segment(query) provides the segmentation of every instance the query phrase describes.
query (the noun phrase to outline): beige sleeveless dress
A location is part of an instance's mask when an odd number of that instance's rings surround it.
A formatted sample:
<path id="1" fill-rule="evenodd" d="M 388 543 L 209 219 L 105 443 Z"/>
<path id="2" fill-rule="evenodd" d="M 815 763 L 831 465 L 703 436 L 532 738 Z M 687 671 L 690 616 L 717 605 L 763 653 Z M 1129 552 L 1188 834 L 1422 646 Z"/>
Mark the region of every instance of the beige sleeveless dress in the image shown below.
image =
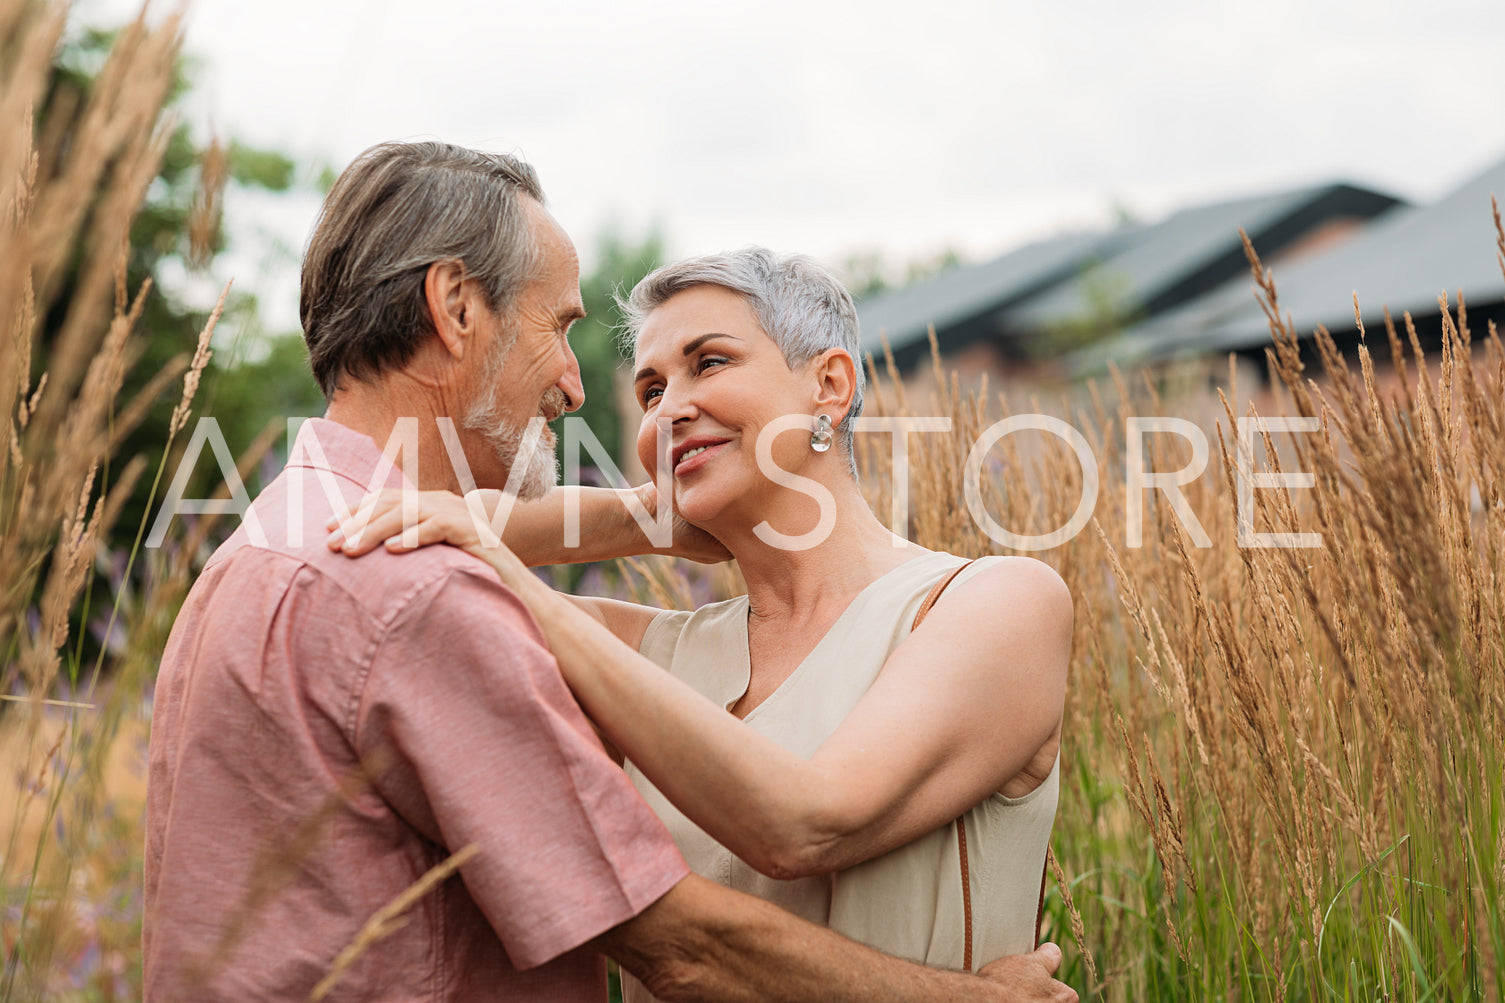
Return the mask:
<path id="1" fill-rule="evenodd" d="M 889 954 L 934 966 L 960 968 L 963 962 L 964 925 L 958 840 L 952 823 L 888 853 L 835 874 L 784 881 L 759 874 L 687 819 L 630 762 L 626 769 L 641 794 L 666 825 L 693 871 L 718 883 L 754 895 Z M 918 607 L 935 582 L 964 561 L 951 555 L 935 552 L 915 558 L 877 579 L 859 594 L 804 661 L 776 691 L 745 717 L 748 725 L 802 757 L 811 757 L 871 686 L 892 650 L 907 636 Z M 1057 805 L 1059 761 L 1043 784 L 1020 799 L 995 794 L 965 815 L 971 888 L 975 968 L 1004 955 L 1032 950 L 1042 868 Z M 640 651 L 715 702 L 729 708 L 745 693 L 749 678 L 746 595 L 689 612 L 667 611 L 651 621 Z M 622 974 L 627 1003 L 644 1003 L 654 998 L 626 972 Z M 983 558 L 961 573 L 949 590 L 1000 558 Z"/>

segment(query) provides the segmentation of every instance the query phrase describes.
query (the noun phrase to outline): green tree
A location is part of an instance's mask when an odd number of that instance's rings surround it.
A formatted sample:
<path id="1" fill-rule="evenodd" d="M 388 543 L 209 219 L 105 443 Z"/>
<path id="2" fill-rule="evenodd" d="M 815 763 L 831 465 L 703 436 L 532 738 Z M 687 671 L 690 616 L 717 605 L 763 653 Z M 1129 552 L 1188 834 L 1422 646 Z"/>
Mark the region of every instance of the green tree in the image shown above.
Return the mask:
<path id="1" fill-rule="evenodd" d="M 615 374 L 626 364 L 620 337 L 623 319 L 614 299 L 618 292 L 625 296 L 639 281 L 662 262 L 663 239 L 655 229 L 638 241 L 629 240 L 615 229 L 607 229 L 597 241 L 597 264 L 590 274 L 581 278 L 581 290 L 587 316 L 573 327 L 570 340 L 580 365 L 587 401 L 577 414 L 586 420 L 591 431 L 608 450 L 620 468 L 623 459 L 620 447 L 624 419 L 636 423 L 636 417 L 619 413 L 614 385 Z"/>
<path id="2" fill-rule="evenodd" d="M 210 312 L 185 304 L 163 279 L 170 271 L 202 273 L 226 245 L 222 208 L 226 188 L 286 192 L 294 187 L 296 164 L 286 155 L 235 141 L 196 146 L 187 123 L 179 123 L 168 136 L 161 167 L 130 230 L 125 289 L 136 290 L 149 276 L 155 285 L 145 300 L 138 328 L 149 333 L 141 358 L 127 377 L 120 399 L 127 402 L 184 353 L 192 353 Z M 256 363 L 243 369 L 223 364 L 237 353 L 225 352 L 204 371 L 198 414 L 208 409 L 221 420 L 232 448 L 243 448 L 283 407 L 320 407 L 318 390 L 304 367 L 292 365 L 295 350 L 283 340 L 269 346 Z M 37 120 L 44 166 L 49 149 L 64 150 L 79 127 L 96 79 L 119 32 L 89 27 L 67 42 L 59 52 Z M 127 437 L 116 454 L 124 459 L 143 454 L 153 465 L 160 455 L 177 395 L 174 388 L 158 397 L 146 419 Z M 147 513 L 152 480 L 143 477 L 117 521 L 112 546 L 128 546 Z M 248 291 L 235 290 L 227 300 L 222 325 L 256 333 L 257 299 Z M 71 286 L 79 280 L 76 270 L 68 275 L 54 312 L 44 319 L 40 336 L 44 348 L 52 346 L 64 324 L 64 307 L 73 300 Z M 176 104 L 191 88 L 192 61 L 179 59 L 168 104 Z M 208 465 L 195 473 L 193 491 L 203 496 L 218 487 L 218 474 Z M 35 377 L 45 365 L 47 352 L 34 353 Z"/>
<path id="3" fill-rule="evenodd" d="M 847 255 L 836 268 L 838 276 L 854 298 L 860 300 L 894 289 L 926 280 L 963 263 L 960 254 L 952 248 L 946 248 L 934 255 L 912 258 L 905 262 L 897 264 L 881 251 L 873 250 L 855 252 Z"/>
<path id="4" fill-rule="evenodd" d="M 1028 346 L 1030 353 L 1037 358 L 1065 354 L 1082 349 L 1122 332 L 1143 318 L 1144 312 L 1137 297 L 1134 283 L 1128 276 L 1115 272 L 1094 261 L 1082 269 L 1081 277 L 1084 306 L 1080 312 L 1051 324 L 1041 337 Z"/>

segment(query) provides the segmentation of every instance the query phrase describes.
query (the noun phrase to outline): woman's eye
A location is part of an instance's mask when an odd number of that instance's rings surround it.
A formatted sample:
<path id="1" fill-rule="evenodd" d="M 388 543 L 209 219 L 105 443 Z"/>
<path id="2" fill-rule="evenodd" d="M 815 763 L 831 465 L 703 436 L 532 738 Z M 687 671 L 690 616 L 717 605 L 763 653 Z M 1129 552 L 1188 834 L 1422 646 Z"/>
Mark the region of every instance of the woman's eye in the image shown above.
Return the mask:
<path id="1" fill-rule="evenodd" d="M 702 372 L 709 367 L 713 365 L 724 364 L 727 360 L 721 357 L 708 356 L 700 359 L 697 366 L 697 372 Z"/>
<path id="2" fill-rule="evenodd" d="M 645 406 L 655 400 L 662 395 L 662 388 L 657 386 L 650 386 L 642 393 L 642 403 Z"/>

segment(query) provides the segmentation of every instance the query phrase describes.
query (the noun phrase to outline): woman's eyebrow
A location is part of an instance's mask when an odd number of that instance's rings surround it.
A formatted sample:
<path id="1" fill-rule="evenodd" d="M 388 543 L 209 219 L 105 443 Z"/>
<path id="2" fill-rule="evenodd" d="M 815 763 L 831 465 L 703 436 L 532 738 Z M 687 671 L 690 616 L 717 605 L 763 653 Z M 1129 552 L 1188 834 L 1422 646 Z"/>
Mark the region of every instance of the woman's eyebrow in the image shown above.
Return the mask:
<path id="1" fill-rule="evenodd" d="M 693 339 L 684 346 L 683 353 L 686 357 L 708 341 L 717 338 L 731 338 L 729 339 L 740 341 L 741 339 L 729 334 L 721 332 L 713 332 L 701 335 Z"/>
<path id="2" fill-rule="evenodd" d="M 688 356 L 707 342 L 717 338 L 728 338 L 735 341 L 742 341 L 736 336 L 722 332 L 711 332 L 699 336 L 693 339 L 685 345 L 682 351 L 683 355 Z M 658 375 L 657 371 L 650 367 L 645 367 L 637 371 L 634 377 L 634 383 L 645 378 Z"/>

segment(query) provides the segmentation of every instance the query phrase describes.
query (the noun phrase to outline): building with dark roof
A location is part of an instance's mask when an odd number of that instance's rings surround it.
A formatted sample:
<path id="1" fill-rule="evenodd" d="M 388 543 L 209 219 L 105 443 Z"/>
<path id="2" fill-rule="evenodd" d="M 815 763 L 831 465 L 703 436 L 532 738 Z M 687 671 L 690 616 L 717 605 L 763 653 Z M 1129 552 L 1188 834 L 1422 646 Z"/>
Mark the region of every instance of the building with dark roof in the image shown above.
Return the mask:
<path id="1" fill-rule="evenodd" d="M 907 370 L 928 354 L 927 326 L 934 324 L 942 355 L 967 354 L 975 366 L 1004 369 L 1012 364 L 1059 351 L 1059 335 L 1103 310 L 1103 289 L 1110 289 L 1116 301 L 1107 308 L 1150 321 L 1220 287 L 1248 270 L 1237 230 L 1244 228 L 1262 251 L 1274 257 L 1340 239 L 1400 204 L 1393 196 L 1345 184 L 1329 184 L 1185 209 L 1151 225 L 1127 225 L 1108 232 L 1064 236 L 1031 244 L 983 264 L 952 269 L 926 281 L 867 299 L 857 304 L 866 349 L 880 357 L 885 336 L 901 369 Z"/>
<path id="2" fill-rule="evenodd" d="M 1272 267 L 1282 313 L 1289 315 L 1298 334 L 1307 337 L 1320 325 L 1326 327 L 1343 346 L 1357 341 L 1353 302 L 1357 294 L 1366 329 L 1383 343 L 1383 314 L 1387 306 L 1398 323 L 1404 311 L 1413 314 L 1423 344 L 1435 344 L 1442 330 L 1438 299 L 1445 292 L 1455 307 L 1461 290 L 1474 330 L 1482 332 L 1491 318 L 1505 325 L 1505 289 L 1491 208 L 1491 195 L 1505 199 L 1505 159 L 1472 177 L 1434 205 L 1399 208 L 1372 222 L 1350 240 L 1316 255 Z M 1077 359 L 1080 369 L 1098 368 L 1111 360 L 1123 367 L 1197 356 L 1223 356 L 1230 352 L 1261 356 L 1272 337 L 1246 271 L 1244 277 L 1147 319 Z M 1255 238 L 1255 249 L 1264 255 L 1267 249 Z"/>

